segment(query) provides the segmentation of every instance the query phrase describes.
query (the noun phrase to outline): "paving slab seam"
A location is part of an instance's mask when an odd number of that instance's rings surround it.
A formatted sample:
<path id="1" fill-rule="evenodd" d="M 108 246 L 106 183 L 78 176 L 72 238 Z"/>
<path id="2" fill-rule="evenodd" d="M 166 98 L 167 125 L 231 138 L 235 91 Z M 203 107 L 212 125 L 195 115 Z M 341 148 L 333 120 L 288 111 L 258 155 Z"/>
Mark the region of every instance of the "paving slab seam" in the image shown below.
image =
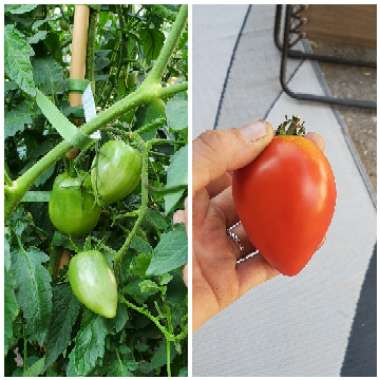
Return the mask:
<path id="1" fill-rule="evenodd" d="M 244 29 L 251 11 L 253 5 L 249 5 L 245 15 L 234 45 L 231 56 L 229 64 L 227 69 L 226 76 L 224 81 L 223 86 L 219 100 L 217 110 L 213 127 L 213 130 L 217 129 L 217 127 L 219 120 L 219 116 L 222 108 L 224 96 L 228 83 L 228 81 L 234 60 L 235 55 Z"/>

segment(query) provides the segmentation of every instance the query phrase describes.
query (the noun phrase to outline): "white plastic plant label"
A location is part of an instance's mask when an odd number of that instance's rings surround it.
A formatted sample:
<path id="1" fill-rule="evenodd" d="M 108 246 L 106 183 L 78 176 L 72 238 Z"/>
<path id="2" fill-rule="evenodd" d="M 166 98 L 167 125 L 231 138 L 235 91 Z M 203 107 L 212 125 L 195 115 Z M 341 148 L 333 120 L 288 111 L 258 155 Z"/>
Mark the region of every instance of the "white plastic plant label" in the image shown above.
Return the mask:
<path id="1" fill-rule="evenodd" d="M 96 117 L 96 109 L 95 102 L 91 87 L 91 83 L 90 85 L 89 83 L 82 95 L 82 104 L 85 116 L 85 117 L 86 123 L 95 117 Z M 90 137 L 94 139 L 100 139 L 101 137 L 100 131 L 94 131 L 96 132 L 92 133 Z"/>

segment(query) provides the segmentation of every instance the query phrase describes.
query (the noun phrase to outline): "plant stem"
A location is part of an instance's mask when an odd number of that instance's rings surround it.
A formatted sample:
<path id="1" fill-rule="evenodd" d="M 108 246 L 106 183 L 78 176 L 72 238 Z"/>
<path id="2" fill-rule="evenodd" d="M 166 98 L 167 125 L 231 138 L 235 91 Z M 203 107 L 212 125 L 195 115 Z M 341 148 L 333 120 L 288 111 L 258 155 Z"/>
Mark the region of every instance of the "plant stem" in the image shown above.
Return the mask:
<path id="1" fill-rule="evenodd" d="M 171 186 L 159 188 L 151 186 L 149 186 L 149 190 L 152 192 L 161 193 L 170 193 L 182 191 L 186 189 L 187 189 L 187 185 L 177 185 L 175 186 Z"/>
<path id="2" fill-rule="evenodd" d="M 152 69 L 149 73 L 144 82 L 149 83 L 158 83 L 160 80 L 162 75 L 173 52 L 177 42 L 186 23 L 188 10 L 187 5 L 182 5 L 179 11 L 170 33 L 165 44 L 161 50 L 159 55 Z"/>
<path id="3" fill-rule="evenodd" d="M 96 10 L 91 8 L 90 11 L 89 27 L 88 34 L 88 44 L 86 61 L 87 73 L 87 78 L 91 83 L 92 91 L 95 95 L 95 57 L 96 37 L 96 33 L 98 14 Z"/>
<path id="4" fill-rule="evenodd" d="M 120 273 L 121 266 L 122 260 L 124 256 L 128 250 L 133 238 L 136 233 L 138 228 L 142 222 L 144 218 L 148 208 L 148 202 L 149 198 L 148 189 L 149 184 L 148 175 L 149 155 L 149 151 L 145 143 L 136 133 L 135 135 L 138 143 L 142 152 L 142 158 L 141 181 L 141 204 L 138 210 L 138 216 L 132 229 L 121 248 L 117 251 L 115 258 L 115 264 L 116 272 Z"/>
<path id="5" fill-rule="evenodd" d="M 164 98 L 169 97 L 177 93 L 187 90 L 188 86 L 188 83 L 186 82 L 182 82 L 167 87 L 163 87 L 157 90 L 157 96 L 161 98 Z"/>
<path id="6" fill-rule="evenodd" d="M 12 185 L 12 180 L 7 170 L 7 168 L 4 168 L 4 176 L 5 184 L 9 186 Z"/>
<path id="7" fill-rule="evenodd" d="M 127 300 L 125 297 L 121 296 L 120 297 L 121 302 L 125 304 L 130 308 L 138 312 L 146 317 L 152 321 L 161 332 L 164 335 L 165 339 L 169 340 L 169 341 L 173 340 L 173 337 L 169 332 L 159 321 L 159 319 L 152 315 L 146 308 L 142 307 L 140 307 Z"/>
<path id="8" fill-rule="evenodd" d="M 167 338 L 166 341 L 166 351 L 167 371 L 167 376 L 170 377 L 171 377 L 171 357 L 170 342 Z"/>

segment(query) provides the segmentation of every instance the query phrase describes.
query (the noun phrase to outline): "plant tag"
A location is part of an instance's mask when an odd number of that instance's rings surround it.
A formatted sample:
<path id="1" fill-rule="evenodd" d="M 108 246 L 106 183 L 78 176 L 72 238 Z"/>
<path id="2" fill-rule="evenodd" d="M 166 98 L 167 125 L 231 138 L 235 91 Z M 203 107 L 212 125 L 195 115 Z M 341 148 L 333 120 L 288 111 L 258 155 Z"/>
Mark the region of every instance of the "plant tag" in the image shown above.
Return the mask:
<path id="1" fill-rule="evenodd" d="M 87 122 L 88 122 L 95 117 L 96 117 L 96 110 L 94 97 L 91 88 L 91 84 L 89 83 L 82 95 L 82 104 L 85 116 L 86 123 Z M 100 139 L 101 137 L 100 131 L 96 131 L 89 136 L 93 139 Z"/>

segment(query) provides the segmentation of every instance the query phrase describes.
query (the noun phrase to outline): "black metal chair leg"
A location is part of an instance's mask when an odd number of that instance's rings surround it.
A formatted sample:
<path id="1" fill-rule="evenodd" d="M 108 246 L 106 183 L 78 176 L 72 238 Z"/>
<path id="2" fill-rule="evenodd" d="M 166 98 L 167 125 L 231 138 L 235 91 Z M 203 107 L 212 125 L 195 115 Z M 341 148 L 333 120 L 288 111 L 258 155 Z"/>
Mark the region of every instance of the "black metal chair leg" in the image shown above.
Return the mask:
<path id="1" fill-rule="evenodd" d="M 301 50 L 288 48 L 288 58 L 306 59 L 319 61 L 329 63 L 338 64 L 342 64 L 375 68 L 377 67 L 377 63 L 368 61 L 347 59 L 342 57 L 337 57 L 329 55 L 313 54 L 315 53 L 305 52 Z M 276 5 L 275 21 L 274 32 L 274 42 L 279 51 L 282 52 L 283 47 L 280 40 L 281 28 L 282 5 Z"/>
<path id="2" fill-rule="evenodd" d="M 351 99 L 345 99 L 329 96 L 322 96 L 304 93 L 293 92 L 288 86 L 286 77 L 287 67 L 287 61 L 289 56 L 289 39 L 292 10 L 292 5 L 287 5 L 285 12 L 285 21 L 283 39 L 283 45 L 281 51 L 280 83 L 285 93 L 296 99 L 309 101 L 320 102 L 332 105 L 337 105 L 362 108 L 376 109 L 376 102 L 372 101 Z M 277 18 L 277 8 L 276 10 L 276 22 L 277 28 L 280 28 Z M 275 33 L 279 31 L 276 29 Z M 279 12 L 281 15 L 281 10 Z"/>

